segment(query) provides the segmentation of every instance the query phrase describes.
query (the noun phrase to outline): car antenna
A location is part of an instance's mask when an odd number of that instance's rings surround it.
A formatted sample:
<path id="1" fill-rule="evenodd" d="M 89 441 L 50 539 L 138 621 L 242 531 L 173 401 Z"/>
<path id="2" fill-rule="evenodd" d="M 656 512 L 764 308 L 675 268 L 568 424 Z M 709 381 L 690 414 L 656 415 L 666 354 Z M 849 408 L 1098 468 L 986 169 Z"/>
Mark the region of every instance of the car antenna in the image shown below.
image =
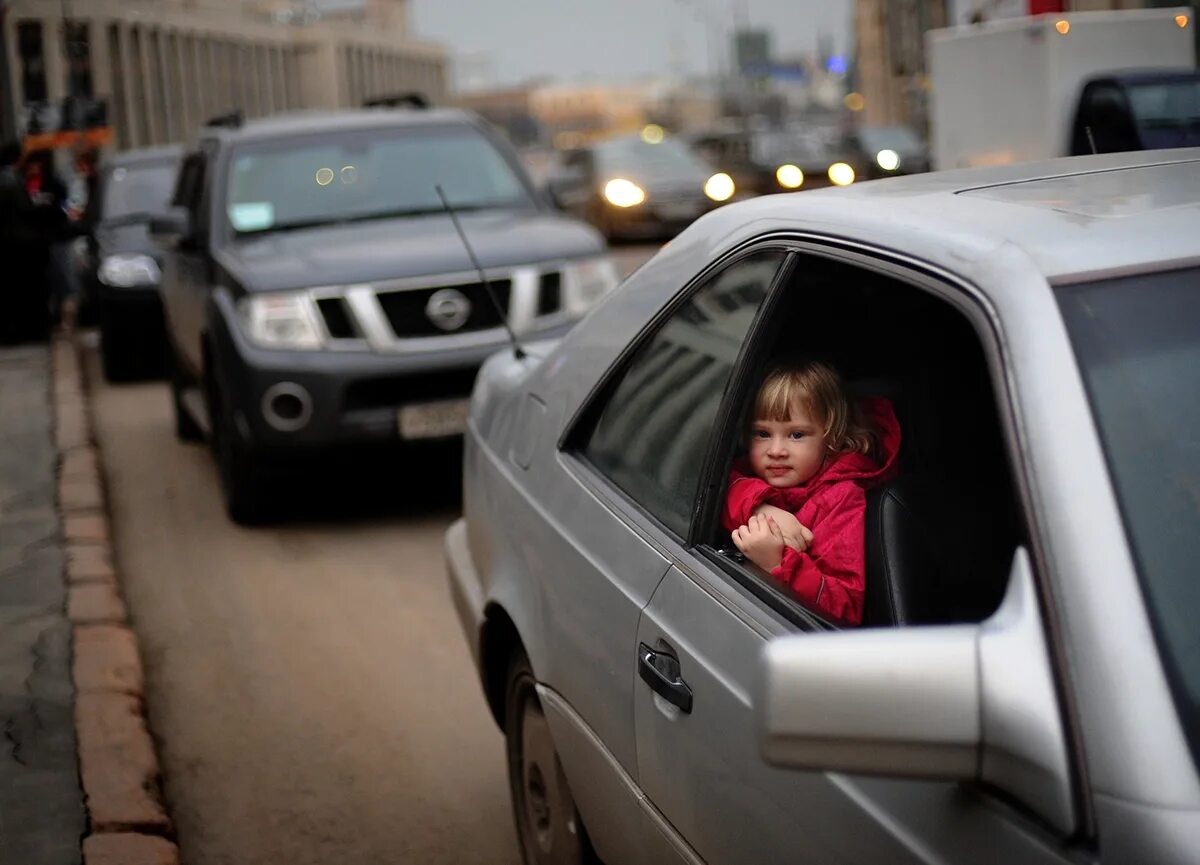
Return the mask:
<path id="1" fill-rule="evenodd" d="M 493 305 L 510 340 L 515 358 L 519 360 L 526 358 L 526 354 L 518 342 L 514 333 L 508 321 L 506 313 L 499 301 L 490 282 L 486 276 L 463 230 L 457 215 L 447 198 L 441 186 L 435 183 L 434 188 L 438 195 L 444 208 L 450 217 L 485 290 Z"/>

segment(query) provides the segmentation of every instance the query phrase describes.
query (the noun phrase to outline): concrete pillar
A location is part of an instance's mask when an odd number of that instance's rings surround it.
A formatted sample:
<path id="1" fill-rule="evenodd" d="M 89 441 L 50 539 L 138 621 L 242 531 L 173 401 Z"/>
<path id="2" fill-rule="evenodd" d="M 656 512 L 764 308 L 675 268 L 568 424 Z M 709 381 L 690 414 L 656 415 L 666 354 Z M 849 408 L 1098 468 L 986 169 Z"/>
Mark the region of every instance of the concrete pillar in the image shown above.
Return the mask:
<path id="1" fill-rule="evenodd" d="M 162 142 L 162 122 L 156 110 L 158 84 L 156 80 L 154 57 L 155 34 L 147 28 L 136 25 L 137 39 L 135 43 L 139 49 L 138 63 L 142 78 L 142 100 L 138 108 L 143 118 L 141 128 L 145 135 L 145 139 L 140 146 L 151 146 Z"/>
<path id="2" fill-rule="evenodd" d="M 105 19 L 94 18 L 86 22 L 90 51 L 90 61 L 94 98 L 107 101 L 111 114 L 113 91 L 113 60 L 111 56 L 107 23 Z"/>
<path id="3" fill-rule="evenodd" d="M 67 70 L 65 54 L 65 40 L 61 18 L 42 18 L 42 48 L 46 74 L 47 94 L 48 101 L 52 104 L 60 105 L 67 93 Z"/>
<path id="4" fill-rule="evenodd" d="M 189 32 L 181 32 L 176 36 L 175 45 L 178 95 L 180 100 L 180 140 L 190 138 L 193 133 L 200 88 L 195 80 L 194 53 L 193 48 L 195 37 Z"/>

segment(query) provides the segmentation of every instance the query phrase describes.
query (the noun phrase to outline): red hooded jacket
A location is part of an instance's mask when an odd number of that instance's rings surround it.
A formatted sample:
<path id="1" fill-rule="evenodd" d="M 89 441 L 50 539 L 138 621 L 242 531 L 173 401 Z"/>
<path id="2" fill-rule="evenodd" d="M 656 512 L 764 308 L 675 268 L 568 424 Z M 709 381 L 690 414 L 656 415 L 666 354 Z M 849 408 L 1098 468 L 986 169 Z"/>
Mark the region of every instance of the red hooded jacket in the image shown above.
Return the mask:
<path id="1" fill-rule="evenodd" d="M 772 576 L 786 583 L 807 602 L 837 618 L 855 624 L 861 624 L 865 589 L 865 490 L 895 475 L 901 432 L 889 400 L 869 397 L 860 404 L 863 421 L 876 432 L 876 451 L 882 463 L 860 453 L 841 453 L 831 458 L 813 478 L 796 487 L 777 489 L 750 473 L 748 461 L 738 459 L 732 471 L 723 520 L 724 527 L 730 531 L 746 524 L 757 506 L 768 503 L 793 513 L 814 535 L 804 554 L 786 546 L 781 564 L 771 571 Z"/>

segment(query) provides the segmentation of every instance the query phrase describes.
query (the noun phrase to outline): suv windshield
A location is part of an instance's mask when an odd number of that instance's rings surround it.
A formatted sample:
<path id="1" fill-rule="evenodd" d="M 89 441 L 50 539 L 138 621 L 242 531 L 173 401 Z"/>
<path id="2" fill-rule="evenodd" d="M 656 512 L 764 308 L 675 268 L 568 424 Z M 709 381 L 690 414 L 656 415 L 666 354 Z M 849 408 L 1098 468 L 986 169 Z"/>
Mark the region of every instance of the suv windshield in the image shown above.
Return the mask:
<path id="1" fill-rule="evenodd" d="M 1087 385 L 1167 673 L 1195 757 L 1200 757 L 1200 630 L 1195 627 L 1200 605 L 1200 438 L 1200 269 L 1191 269 L 1070 287 L 1060 291 L 1059 300 Z"/>
<path id="2" fill-rule="evenodd" d="M 176 173 L 176 163 L 172 161 L 162 162 L 152 162 L 113 167 L 108 172 L 102 188 L 102 204 L 101 211 L 103 220 L 117 220 L 133 215 L 157 214 L 165 211 L 172 195 Z"/>
<path id="3" fill-rule="evenodd" d="M 333 133 L 244 145 L 237 150 L 229 176 L 226 210 L 232 228 L 241 235 L 354 221 L 442 212 L 443 208 L 434 186 L 440 185 L 454 208 L 468 210 L 533 206 L 525 184 L 499 151 L 482 134 L 469 127 L 447 127 L 380 129 Z"/>

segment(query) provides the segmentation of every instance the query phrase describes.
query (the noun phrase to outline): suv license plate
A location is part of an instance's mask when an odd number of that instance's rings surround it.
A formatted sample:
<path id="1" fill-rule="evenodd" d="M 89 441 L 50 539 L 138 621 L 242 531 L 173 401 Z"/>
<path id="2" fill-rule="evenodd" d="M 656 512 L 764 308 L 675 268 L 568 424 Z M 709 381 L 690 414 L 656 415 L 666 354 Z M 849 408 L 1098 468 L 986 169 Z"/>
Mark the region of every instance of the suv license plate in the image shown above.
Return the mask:
<path id="1" fill-rule="evenodd" d="M 443 437 L 461 434 L 465 430 L 469 404 L 469 399 L 460 399 L 429 403 L 401 406 L 398 411 L 398 426 L 400 436 L 405 439 L 419 439 Z"/>

